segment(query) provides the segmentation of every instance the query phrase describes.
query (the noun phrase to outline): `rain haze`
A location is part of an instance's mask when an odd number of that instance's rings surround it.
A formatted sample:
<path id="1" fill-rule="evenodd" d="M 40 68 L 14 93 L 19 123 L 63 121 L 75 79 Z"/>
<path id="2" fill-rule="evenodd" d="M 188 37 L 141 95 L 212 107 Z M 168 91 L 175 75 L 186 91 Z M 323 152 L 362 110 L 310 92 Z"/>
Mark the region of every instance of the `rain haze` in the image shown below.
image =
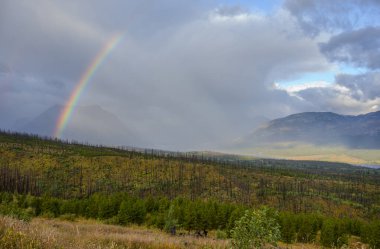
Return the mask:
<path id="1" fill-rule="evenodd" d="M 0 129 L 15 130 L 53 136 L 66 105 L 75 92 L 77 98 L 67 118 L 67 122 L 57 136 L 61 138 L 113 145 L 127 145 L 175 150 L 194 150 L 223 148 L 239 138 L 251 133 L 262 122 L 300 112 L 334 112 L 346 115 L 357 115 L 380 110 L 380 2 L 375 0 L 300 1 L 294 0 L 259 1 L 175 0 L 107 0 L 60 1 L 36 0 L 1 0 L 0 8 Z M 100 54 L 116 34 L 121 39 L 100 58 Z M 74 92 L 83 78 L 83 89 Z M 92 65 L 93 71 L 85 77 Z"/>

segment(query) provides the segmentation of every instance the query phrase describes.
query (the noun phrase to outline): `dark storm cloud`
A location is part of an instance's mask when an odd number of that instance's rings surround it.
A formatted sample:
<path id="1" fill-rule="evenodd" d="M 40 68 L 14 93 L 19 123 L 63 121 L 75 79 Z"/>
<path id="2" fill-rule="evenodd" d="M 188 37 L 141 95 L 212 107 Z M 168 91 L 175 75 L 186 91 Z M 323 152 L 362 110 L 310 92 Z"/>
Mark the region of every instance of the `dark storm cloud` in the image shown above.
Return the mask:
<path id="1" fill-rule="evenodd" d="M 364 67 L 372 69 L 380 69 L 380 27 L 368 27 L 357 30 L 346 32 L 336 35 L 330 38 L 328 42 L 320 44 L 321 50 L 330 60 L 334 61 L 343 62 L 351 64 L 355 66 Z"/>
<path id="2" fill-rule="evenodd" d="M 317 35 L 321 32 L 336 32 L 355 29 L 359 27 L 365 27 L 371 25 L 380 25 L 379 15 L 380 17 L 380 1 L 376 0 L 337 0 L 333 1 L 329 0 L 286 0 L 284 4 L 285 8 L 288 9 L 299 22 L 305 33 L 313 36 Z"/>
<path id="3" fill-rule="evenodd" d="M 319 1 L 307 0 L 298 1 L 296 0 L 287 0 L 284 4 L 285 8 L 293 15 L 306 35 L 313 37 L 318 37 L 314 39 L 325 41 L 319 44 L 321 53 L 325 55 L 328 60 L 333 63 L 339 68 L 341 64 L 350 66 L 353 68 L 361 67 L 364 73 L 355 75 L 340 73 L 336 76 L 335 82 L 316 87 L 312 84 L 304 89 L 296 92 L 291 92 L 313 106 L 312 109 L 323 111 L 332 111 L 347 114 L 355 114 L 379 110 L 380 106 L 380 93 L 379 76 L 376 70 L 380 69 L 380 17 L 380 1 L 374 0 L 341 0 L 333 1 L 323 0 Z"/>
<path id="4" fill-rule="evenodd" d="M 357 75 L 353 75 L 345 74 L 337 75 L 335 80 L 338 85 L 348 88 L 351 95 L 354 98 L 362 101 L 373 100 L 380 97 L 380 72 L 371 72 L 373 73 L 368 73 Z"/>

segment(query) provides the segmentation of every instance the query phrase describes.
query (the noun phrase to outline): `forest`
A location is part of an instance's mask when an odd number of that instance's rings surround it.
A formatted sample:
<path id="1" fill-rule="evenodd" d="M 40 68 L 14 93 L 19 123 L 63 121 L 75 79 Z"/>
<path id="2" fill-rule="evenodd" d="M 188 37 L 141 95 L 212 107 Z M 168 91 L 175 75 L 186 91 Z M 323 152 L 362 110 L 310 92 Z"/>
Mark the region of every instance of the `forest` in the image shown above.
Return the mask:
<path id="1" fill-rule="evenodd" d="M 327 247 L 338 247 L 347 243 L 349 236 L 356 236 L 373 248 L 380 248 L 380 170 L 352 166 L 348 164 L 251 158 L 245 158 L 239 156 L 197 152 L 175 152 L 127 147 L 106 147 L 79 143 L 74 141 L 65 141 L 2 131 L 0 135 L 0 213 L 25 220 L 38 216 L 49 217 L 65 217 L 70 220 L 80 217 L 97 219 L 109 224 L 129 225 L 136 224 L 157 228 L 170 232 L 171 228 L 176 227 L 178 231 L 206 236 L 209 231 L 216 230 L 221 237 L 229 238 L 235 223 L 248 209 L 255 209 L 266 206 L 273 210 L 273 217 L 280 223 L 281 240 L 287 243 L 300 242 L 309 243 L 316 242 Z"/>

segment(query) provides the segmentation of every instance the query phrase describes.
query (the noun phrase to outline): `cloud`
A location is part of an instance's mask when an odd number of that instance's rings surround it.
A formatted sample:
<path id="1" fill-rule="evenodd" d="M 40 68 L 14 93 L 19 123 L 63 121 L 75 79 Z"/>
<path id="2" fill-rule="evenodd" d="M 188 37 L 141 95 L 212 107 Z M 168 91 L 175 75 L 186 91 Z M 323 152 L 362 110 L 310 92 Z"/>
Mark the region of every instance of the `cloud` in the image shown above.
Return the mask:
<path id="1" fill-rule="evenodd" d="M 345 113 L 351 105 L 335 103 L 331 100 L 338 94 L 363 105 L 351 111 L 361 112 L 371 103 L 377 105 L 376 98 L 358 99 L 338 89 L 317 87 L 294 90 L 299 96 L 295 97 L 285 90 L 274 87 L 274 82 L 294 78 L 305 73 L 326 71 L 332 67 L 320 50 L 318 43 L 299 28 L 297 19 L 282 8 L 267 14 L 249 11 L 246 7 L 231 5 L 214 6 L 213 1 L 164 0 L 160 1 L 145 0 L 137 1 L 57 1 L 37 0 L 32 3 L 26 0 L 8 1 L 2 3 L 0 35 L 3 39 L 0 45 L 1 63 L 10 67 L 0 67 L 0 71 L 7 72 L 6 68 L 12 68 L 12 74 L 0 73 L 1 104 L 0 113 L 8 123 L 27 116 L 35 116 L 54 105 L 64 103 L 83 72 L 108 39 L 115 31 L 124 33 L 124 39 L 94 74 L 79 101 L 81 106 L 98 105 L 113 113 L 130 129 L 142 134 L 146 142 L 140 146 L 174 149 L 191 149 L 212 148 L 252 130 L 252 125 L 258 116 L 273 118 L 302 111 L 335 109 Z M 330 104 L 325 104 L 321 99 L 323 91 L 327 92 Z M 85 121 L 73 120 L 73 125 L 86 127 Z M 355 89 L 345 85 L 350 91 Z"/>
<path id="2" fill-rule="evenodd" d="M 380 97 L 379 86 L 379 76 L 377 70 L 379 69 L 380 43 L 380 18 L 380 2 L 373 0 L 330 1 L 326 0 L 318 1 L 307 0 L 303 1 L 286 0 L 284 6 L 296 20 L 303 32 L 315 41 L 322 41 L 319 46 L 321 52 L 327 59 L 338 67 L 342 65 L 348 65 L 354 68 L 361 68 L 364 73 L 356 75 L 339 72 L 332 84 L 324 84 L 309 82 L 289 88 L 285 88 L 286 91 L 298 97 L 311 105 L 311 109 L 322 111 L 332 111 L 345 114 L 355 114 L 378 110 Z"/>
<path id="3" fill-rule="evenodd" d="M 359 75 L 341 74 L 336 76 L 335 83 L 331 84 L 318 85 L 310 84 L 305 84 L 305 87 L 301 87 L 297 90 L 291 91 L 295 89 L 286 89 L 289 93 L 299 97 L 310 104 L 314 110 L 321 111 L 328 111 L 346 114 L 354 114 L 365 113 L 379 110 L 380 102 L 380 73 L 367 73 Z"/>
<path id="4" fill-rule="evenodd" d="M 360 29 L 341 33 L 330 38 L 329 41 L 320 45 L 322 51 L 330 60 L 335 61 L 347 63 L 356 66 L 361 67 L 365 67 L 371 69 L 380 69 L 380 27 L 367 27 Z"/>
<path id="5" fill-rule="evenodd" d="M 344 87 L 348 89 L 351 96 L 355 99 L 359 101 L 369 101 L 374 100 L 380 97 L 380 72 L 372 72 L 368 73 L 356 75 L 342 74 L 336 76 L 336 83 L 340 86 Z"/>
<path id="6" fill-rule="evenodd" d="M 324 32 L 331 33 L 337 33 L 373 25 L 379 25 L 380 21 L 378 17 L 380 14 L 380 2 L 376 0 L 336 0 L 338 1 L 322 0 L 317 1 L 311 0 L 305 0 L 301 1 L 295 0 L 286 0 L 284 6 L 298 21 L 305 33 L 309 35 L 314 36 Z"/>
<path id="7" fill-rule="evenodd" d="M 217 8 L 213 11 L 210 13 L 209 18 L 211 22 L 241 22 L 241 23 L 253 21 L 259 21 L 264 19 L 265 18 L 264 14 L 260 13 L 253 13 L 246 9 L 245 9 L 238 5 L 233 5 L 235 6 L 222 6 Z"/>
<path id="8" fill-rule="evenodd" d="M 107 84 L 96 81 L 87 95 L 99 100 L 111 95 L 114 107 L 119 109 L 115 113 L 122 115 L 126 123 L 154 140 L 157 144 L 169 146 L 180 142 L 187 147 L 197 145 L 204 147 L 210 142 L 219 143 L 221 139 L 234 137 L 252 129 L 252 120 L 257 116 L 275 117 L 306 109 L 283 90 L 273 89 L 272 84 L 274 80 L 301 72 L 322 70 L 327 67 L 325 59 L 320 55 L 317 45 L 311 40 L 300 35 L 297 30 L 283 30 L 279 24 L 292 21 L 280 13 L 276 18 L 266 17 L 259 21 L 254 19 L 244 22 L 237 22 L 233 19 L 222 22 L 214 22 L 209 15 L 187 22 L 164 39 L 156 39 L 153 47 L 149 44 L 127 37 L 125 43 L 112 58 L 112 65 L 106 65 L 98 73 L 108 72 Z M 104 100 L 105 105 L 111 101 Z M 228 11 L 228 16 L 233 15 Z M 213 9 L 210 13 L 216 13 Z M 104 107 L 111 110 L 109 106 Z"/>
<path id="9" fill-rule="evenodd" d="M 330 83 L 325 81 L 316 81 L 312 82 L 309 82 L 301 84 L 294 85 L 288 86 L 283 86 L 277 83 L 275 83 L 275 86 L 276 88 L 284 90 L 291 94 L 295 93 L 312 88 L 325 88 L 330 87 Z"/>

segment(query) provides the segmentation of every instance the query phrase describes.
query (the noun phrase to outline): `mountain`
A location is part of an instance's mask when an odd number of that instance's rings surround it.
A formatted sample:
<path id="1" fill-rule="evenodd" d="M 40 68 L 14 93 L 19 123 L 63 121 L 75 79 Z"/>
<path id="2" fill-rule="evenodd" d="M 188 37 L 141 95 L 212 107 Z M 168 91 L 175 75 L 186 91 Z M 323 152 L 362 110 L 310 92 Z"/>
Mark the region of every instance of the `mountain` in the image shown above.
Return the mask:
<path id="1" fill-rule="evenodd" d="M 79 141 L 83 141 L 95 144 L 112 145 L 136 145 L 140 144 L 140 141 L 136 135 L 136 133 L 128 129 L 117 116 L 97 105 L 91 106 L 79 106 L 75 108 L 63 133 L 63 139 L 73 139 Z M 42 113 L 30 121 L 22 125 L 19 125 L 18 131 L 36 134 L 43 136 L 51 136 L 54 132 L 57 121 L 63 106 L 55 105 Z"/>
<path id="2" fill-rule="evenodd" d="M 361 115 L 356 116 L 346 115 L 341 115 L 330 112 L 309 112 L 294 114 L 286 117 L 273 120 L 256 130 L 241 141 L 240 147 L 264 145 L 280 143 L 296 142 L 307 143 L 318 145 L 342 145 L 351 148 L 361 148 L 380 149 L 380 111 Z"/>

